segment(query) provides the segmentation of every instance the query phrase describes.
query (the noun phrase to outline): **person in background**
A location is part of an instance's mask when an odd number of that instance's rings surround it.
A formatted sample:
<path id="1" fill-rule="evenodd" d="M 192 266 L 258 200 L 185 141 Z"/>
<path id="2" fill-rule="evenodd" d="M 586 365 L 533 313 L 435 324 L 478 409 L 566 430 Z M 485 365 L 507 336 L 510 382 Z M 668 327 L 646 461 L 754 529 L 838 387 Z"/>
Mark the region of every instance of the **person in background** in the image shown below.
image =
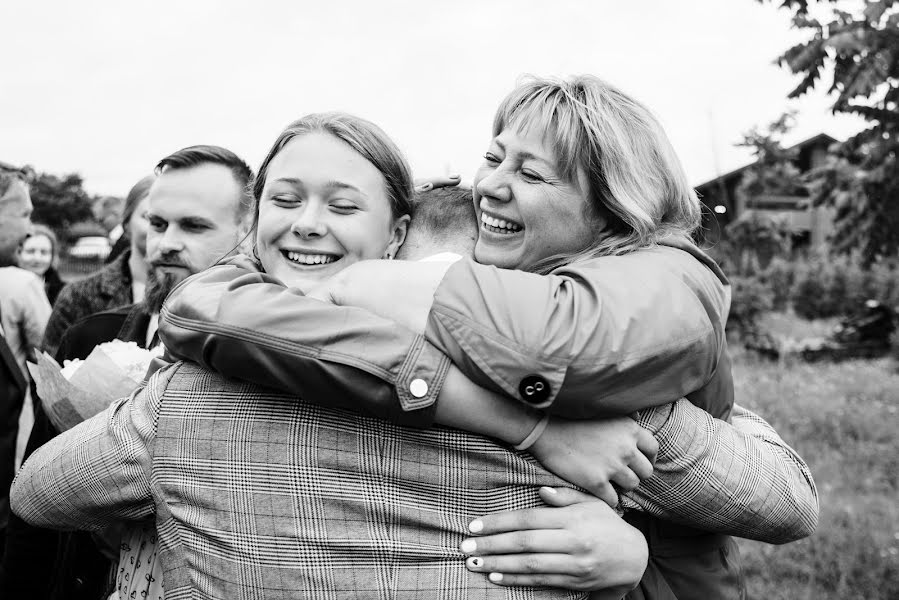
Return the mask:
<path id="1" fill-rule="evenodd" d="M 147 273 L 146 258 L 146 197 L 155 178 L 151 175 L 142 179 L 132 188 L 127 197 L 123 214 L 125 229 L 130 241 L 129 248 L 101 270 L 83 279 L 66 285 L 60 293 L 48 323 L 42 345 L 43 349 L 52 355 L 56 354 L 60 340 L 68 327 L 82 318 L 95 313 L 141 301 L 144 294 Z"/>
<path id="2" fill-rule="evenodd" d="M 20 268 L 30 271 L 42 278 L 46 294 L 51 306 L 55 303 L 56 299 L 64 285 L 57 268 L 58 264 L 59 252 L 58 240 L 55 234 L 49 227 L 39 224 L 34 224 L 31 235 L 22 243 L 19 253 L 18 264 Z"/>
<path id="3" fill-rule="evenodd" d="M 28 387 L 29 376 L 25 365 L 26 359 L 39 344 L 50 312 L 50 307 L 40 279 L 34 274 L 16 267 L 19 247 L 31 231 L 30 217 L 33 209 L 28 186 L 18 173 L 0 173 L 0 360 L 2 364 L 0 371 L 0 443 L 0 555 L 5 547 L 6 529 L 9 516 L 9 490 L 16 470 L 22 458 L 24 430 L 30 429 L 32 417 L 30 393 Z"/>
<path id="4" fill-rule="evenodd" d="M 61 365 L 65 359 L 85 359 L 97 345 L 116 339 L 136 343 L 145 349 L 155 345 L 156 322 L 161 305 L 171 289 L 186 277 L 212 265 L 235 249 L 246 231 L 241 226 L 251 204 L 245 191 L 252 176 L 250 167 L 231 151 L 215 146 L 193 146 L 178 151 L 162 159 L 156 167 L 158 175 L 141 180 L 152 185 L 142 192 L 141 202 L 133 202 L 131 193 L 126 209 L 133 241 L 143 240 L 136 252 L 149 260 L 146 294 L 141 302 L 86 316 L 67 329 L 59 344 L 56 359 Z M 20 598 L 64 600 L 96 599 L 108 591 L 108 576 L 115 563 L 101 552 L 91 535 L 83 532 L 65 533 L 33 526 L 12 515 L 10 519 L 8 551 L 0 564 L 0 598 Z M 119 598 L 124 600 L 143 591 L 149 599 L 161 593 L 161 578 L 152 581 L 143 575 L 151 573 L 156 555 L 138 554 L 139 543 L 133 544 L 126 538 L 123 546 L 135 548 L 122 564 L 131 566 L 131 573 L 117 572 Z M 59 434 L 39 405 L 35 415 L 35 424 L 25 452 L 26 457 Z M 135 225 L 136 210 L 140 211 L 140 226 Z"/>
<path id="5" fill-rule="evenodd" d="M 17 254 L 21 245 L 31 232 L 33 227 L 31 216 L 33 209 L 29 189 L 24 177 L 19 172 L 12 172 L 0 171 L 0 268 L 17 265 Z"/>
<path id="6" fill-rule="evenodd" d="M 113 196 L 104 196 L 95 201 L 92 207 L 95 219 L 101 224 L 106 232 L 111 245 L 115 243 L 124 233 L 124 209 L 125 201 L 121 197 Z"/>
<path id="7" fill-rule="evenodd" d="M 142 246 L 139 252 L 134 252 L 131 239 L 132 233 L 141 229 L 144 236 L 146 232 L 146 205 L 140 203 L 146 197 L 155 176 L 149 175 L 140 181 L 133 187 L 126 198 L 122 218 L 123 234 L 118 237 L 105 261 L 108 265 L 129 249 L 132 251 L 132 257 L 138 254 L 139 258 L 132 258 L 131 270 L 133 280 L 141 284 L 146 282 L 146 265 L 142 258 L 146 253 Z M 143 246 L 144 238 L 140 237 L 137 242 Z M 134 302 L 139 302 L 142 298 L 136 298 Z"/>

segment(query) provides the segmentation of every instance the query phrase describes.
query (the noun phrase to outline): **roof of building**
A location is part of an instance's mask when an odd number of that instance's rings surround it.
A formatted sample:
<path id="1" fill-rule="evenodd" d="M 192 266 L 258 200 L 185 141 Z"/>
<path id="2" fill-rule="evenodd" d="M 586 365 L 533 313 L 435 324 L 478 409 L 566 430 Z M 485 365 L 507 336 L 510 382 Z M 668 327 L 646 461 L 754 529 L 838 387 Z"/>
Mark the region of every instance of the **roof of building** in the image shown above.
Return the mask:
<path id="1" fill-rule="evenodd" d="M 829 145 L 840 141 L 825 133 L 819 133 L 788 148 L 787 150 L 802 150 L 809 147 L 821 145 Z M 730 179 L 741 174 L 747 169 L 754 165 L 754 161 L 743 166 L 695 186 L 696 189 L 706 188 L 713 185 L 717 186 L 720 181 Z"/>

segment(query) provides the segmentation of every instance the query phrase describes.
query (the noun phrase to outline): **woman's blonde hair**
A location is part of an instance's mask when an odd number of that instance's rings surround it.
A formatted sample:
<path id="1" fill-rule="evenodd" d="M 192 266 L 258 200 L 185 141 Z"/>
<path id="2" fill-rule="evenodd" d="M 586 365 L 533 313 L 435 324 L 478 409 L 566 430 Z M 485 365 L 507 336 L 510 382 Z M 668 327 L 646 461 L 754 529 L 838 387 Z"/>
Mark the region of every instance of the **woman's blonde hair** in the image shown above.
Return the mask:
<path id="1" fill-rule="evenodd" d="M 688 235 L 700 225 L 700 204 L 661 125 L 648 109 L 634 99 L 597 77 L 583 75 L 566 80 L 531 77 L 523 81 L 503 100 L 496 113 L 493 126 L 494 137 L 511 126 L 521 131 L 537 127 L 553 142 L 562 174 L 573 182 L 578 182 L 578 169 L 582 170 L 589 184 L 589 218 L 603 217 L 606 223 L 589 246 L 573 253 L 548 257 L 532 269 L 544 273 L 574 261 L 595 256 L 620 254 L 655 244 L 661 238 L 672 235 Z"/>

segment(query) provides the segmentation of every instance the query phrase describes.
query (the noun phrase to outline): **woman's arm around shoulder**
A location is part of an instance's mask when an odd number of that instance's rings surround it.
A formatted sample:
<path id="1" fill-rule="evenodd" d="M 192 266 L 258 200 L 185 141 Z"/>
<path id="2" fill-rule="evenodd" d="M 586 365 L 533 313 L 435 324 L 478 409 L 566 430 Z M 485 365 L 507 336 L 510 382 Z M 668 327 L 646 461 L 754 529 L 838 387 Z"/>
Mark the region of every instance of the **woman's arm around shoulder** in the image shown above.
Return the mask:
<path id="1" fill-rule="evenodd" d="M 349 266 L 329 283 L 328 297 L 337 304 L 363 307 L 413 328 L 422 327 L 427 337 L 476 383 L 564 417 L 581 418 L 627 414 L 641 408 L 671 402 L 703 387 L 713 377 L 724 348 L 724 326 L 731 296 L 727 281 L 713 262 L 687 241 L 643 249 L 620 256 L 607 256 L 577 262 L 544 275 L 477 264 L 471 260 L 457 260 L 434 285 L 434 272 L 419 263 L 400 261 L 365 261 Z"/>
<path id="2" fill-rule="evenodd" d="M 360 308 L 336 306 L 307 296 L 261 271 L 255 261 L 240 255 L 188 279 L 173 290 L 160 313 L 159 334 L 169 353 L 176 358 L 193 361 L 225 376 L 287 391 L 312 402 L 371 414 L 405 425 L 425 427 L 432 423 L 434 406 L 450 361 L 420 335 Z"/>

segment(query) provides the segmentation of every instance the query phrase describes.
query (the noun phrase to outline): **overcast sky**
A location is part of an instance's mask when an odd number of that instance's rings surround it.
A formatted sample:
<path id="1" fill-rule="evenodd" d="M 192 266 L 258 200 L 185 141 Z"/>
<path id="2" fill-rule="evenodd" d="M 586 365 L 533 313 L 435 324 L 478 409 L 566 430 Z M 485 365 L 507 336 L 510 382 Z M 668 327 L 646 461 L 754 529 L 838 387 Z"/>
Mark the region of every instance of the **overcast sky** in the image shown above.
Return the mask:
<path id="1" fill-rule="evenodd" d="M 769 122 L 790 105 L 800 110 L 797 128 L 787 141 L 795 142 L 823 131 L 842 139 L 861 128 L 859 120 L 832 117 L 823 92 L 789 105 L 785 97 L 797 81 L 772 60 L 801 37 L 789 29 L 789 13 L 749 0 L 598 0 L 310 1 L 155 0 L 151 2 L 4 0 L 0 7 L 2 75 L 0 86 L 0 160 L 55 173 L 80 172 L 91 193 L 122 195 L 162 157 L 182 146 L 205 143 L 227 146 L 256 167 L 284 125 L 309 112 L 344 109 L 380 124 L 406 152 L 417 176 L 458 171 L 469 181 L 487 147 L 494 108 L 522 74 L 559 75 L 593 73 L 612 82 L 646 103 L 661 119 L 694 185 L 748 162 L 749 153 L 732 145 L 752 126 Z"/>

